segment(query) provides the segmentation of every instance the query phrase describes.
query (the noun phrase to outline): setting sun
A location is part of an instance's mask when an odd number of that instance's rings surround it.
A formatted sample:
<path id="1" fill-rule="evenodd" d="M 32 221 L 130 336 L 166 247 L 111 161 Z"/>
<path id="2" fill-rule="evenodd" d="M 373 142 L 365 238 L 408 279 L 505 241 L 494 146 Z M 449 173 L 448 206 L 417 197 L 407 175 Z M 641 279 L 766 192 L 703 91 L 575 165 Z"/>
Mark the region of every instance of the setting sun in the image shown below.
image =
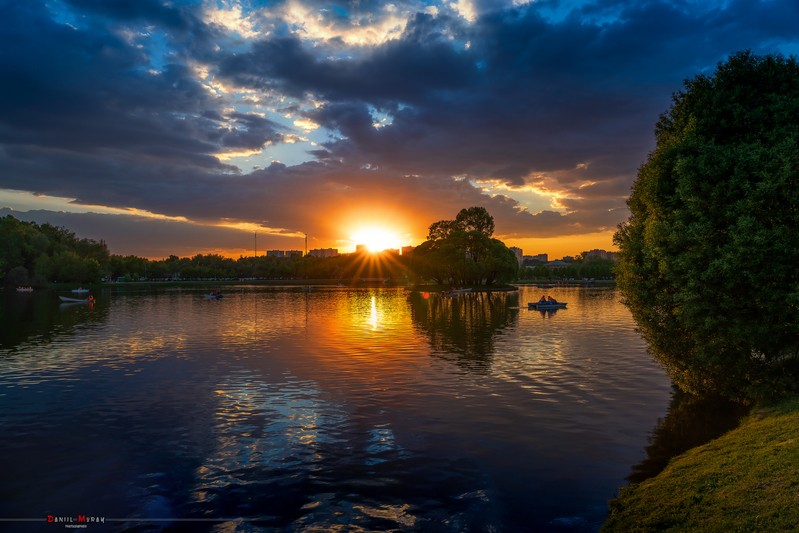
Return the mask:
<path id="1" fill-rule="evenodd" d="M 397 249 L 401 248 L 402 244 L 400 239 L 396 232 L 380 227 L 373 226 L 361 228 L 351 235 L 351 240 L 354 245 L 365 245 L 369 252 L 376 253 L 388 249 Z"/>

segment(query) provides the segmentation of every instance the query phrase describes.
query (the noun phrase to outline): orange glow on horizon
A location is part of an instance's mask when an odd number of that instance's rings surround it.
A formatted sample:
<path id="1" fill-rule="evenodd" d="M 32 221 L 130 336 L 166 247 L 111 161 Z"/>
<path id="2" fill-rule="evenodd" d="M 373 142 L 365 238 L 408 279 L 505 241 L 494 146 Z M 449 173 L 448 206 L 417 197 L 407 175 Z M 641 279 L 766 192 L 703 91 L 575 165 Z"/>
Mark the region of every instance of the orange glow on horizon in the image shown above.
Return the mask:
<path id="1" fill-rule="evenodd" d="M 613 236 L 616 230 L 579 235 L 572 235 L 544 238 L 504 239 L 506 246 L 514 246 L 522 248 L 524 255 L 548 254 L 550 260 L 559 259 L 565 256 L 573 256 L 594 249 L 603 249 L 607 251 L 618 251 L 613 244 Z"/>
<path id="2" fill-rule="evenodd" d="M 609 251 L 617 251 L 612 241 L 613 231 L 591 234 L 543 238 L 516 238 L 500 239 L 507 245 L 522 248 L 524 255 L 548 254 L 550 260 L 559 259 L 565 256 L 572 256 L 594 249 L 603 249 Z M 399 249 L 405 246 L 417 246 L 425 241 L 424 237 L 402 241 L 396 232 L 371 231 L 371 228 L 354 232 L 349 240 L 341 240 L 337 242 L 318 242 L 308 248 L 336 248 L 341 253 L 354 252 L 357 244 L 365 245 L 370 253 L 375 254 L 387 249 Z M 232 247 L 227 249 L 214 248 L 198 249 L 187 252 L 179 250 L 171 250 L 162 254 L 154 253 L 143 256 L 151 260 L 161 260 L 174 253 L 180 257 L 191 257 L 198 254 L 216 254 L 235 260 L 241 257 L 252 257 L 253 248 Z M 257 250 L 258 256 L 264 256 L 267 249 L 301 249 L 302 245 L 297 243 L 297 239 L 286 239 L 287 244 L 274 243 L 259 245 Z"/>

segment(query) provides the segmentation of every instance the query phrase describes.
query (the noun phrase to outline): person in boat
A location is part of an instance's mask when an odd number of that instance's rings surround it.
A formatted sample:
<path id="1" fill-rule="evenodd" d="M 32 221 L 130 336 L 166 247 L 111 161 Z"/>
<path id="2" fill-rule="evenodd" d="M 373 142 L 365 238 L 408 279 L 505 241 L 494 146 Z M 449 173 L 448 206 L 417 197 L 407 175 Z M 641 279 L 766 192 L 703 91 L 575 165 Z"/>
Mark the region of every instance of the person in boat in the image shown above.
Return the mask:
<path id="1" fill-rule="evenodd" d="M 555 304 L 558 302 L 552 296 L 548 296 L 547 298 L 547 302 L 551 304 Z"/>
<path id="2" fill-rule="evenodd" d="M 539 301 L 539 304 L 546 304 L 548 301 L 546 296 L 544 295 L 542 295 Z"/>

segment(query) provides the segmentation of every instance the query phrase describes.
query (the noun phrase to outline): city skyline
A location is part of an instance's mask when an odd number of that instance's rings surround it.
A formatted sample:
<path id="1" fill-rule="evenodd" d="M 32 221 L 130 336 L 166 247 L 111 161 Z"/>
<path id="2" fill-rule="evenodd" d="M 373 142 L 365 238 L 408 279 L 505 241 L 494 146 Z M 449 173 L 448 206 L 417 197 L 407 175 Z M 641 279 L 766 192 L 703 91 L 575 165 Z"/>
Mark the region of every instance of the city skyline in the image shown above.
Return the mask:
<path id="1" fill-rule="evenodd" d="M 789 0 L 731 0 L 712 5 L 697 1 L 493 0 L 358 2 L 207 0 L 116 2 L 85 0 L 35 0 L 2 5 L 0 66 L 9 81 L 0 90 L 0 215 L 66 227 L 80 237 L 106 241 L 112 253 L 153 258 L 211 252 L 233 257 L 252 253 L 255 232 L 262 249 L 299 249 L 328 247 L 352 252 L 359 240 L 383 238 L 391 248 L 422 243 L 432 222 L 451 218 L 463 207 L 484 206 L 496 220 L 496 236 L 508 245 L 556 257 L 593 249 L 613 250 L 612 232 L 630 215 L 625 203 L 638 168 L 654 145 L 654 126 L 685 79 L 712 72 L 719 61 L 744 48 L 758 54 L 799 52 L 799 6 Z"/>

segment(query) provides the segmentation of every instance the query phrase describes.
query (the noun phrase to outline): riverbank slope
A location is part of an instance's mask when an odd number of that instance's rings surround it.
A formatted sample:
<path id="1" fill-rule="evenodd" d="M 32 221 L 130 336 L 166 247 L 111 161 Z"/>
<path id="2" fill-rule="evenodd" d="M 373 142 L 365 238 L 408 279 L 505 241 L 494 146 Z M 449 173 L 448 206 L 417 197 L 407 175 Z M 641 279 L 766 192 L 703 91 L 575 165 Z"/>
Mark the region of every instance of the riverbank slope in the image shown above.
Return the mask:
<path id="1" fill-rule="evenodd" d="M 643 531 L 790 531 L 799 526 L 799 398 L 793 398 L 767 408 L 757 409 L 736 429 L 702 446 L 695 448 L 672 460 L 667 468 L 658 475 L 639 484 L 621 489 L 619 497 L 610 502 L 610 514 L 601 531 L 605 533 Z"/>

